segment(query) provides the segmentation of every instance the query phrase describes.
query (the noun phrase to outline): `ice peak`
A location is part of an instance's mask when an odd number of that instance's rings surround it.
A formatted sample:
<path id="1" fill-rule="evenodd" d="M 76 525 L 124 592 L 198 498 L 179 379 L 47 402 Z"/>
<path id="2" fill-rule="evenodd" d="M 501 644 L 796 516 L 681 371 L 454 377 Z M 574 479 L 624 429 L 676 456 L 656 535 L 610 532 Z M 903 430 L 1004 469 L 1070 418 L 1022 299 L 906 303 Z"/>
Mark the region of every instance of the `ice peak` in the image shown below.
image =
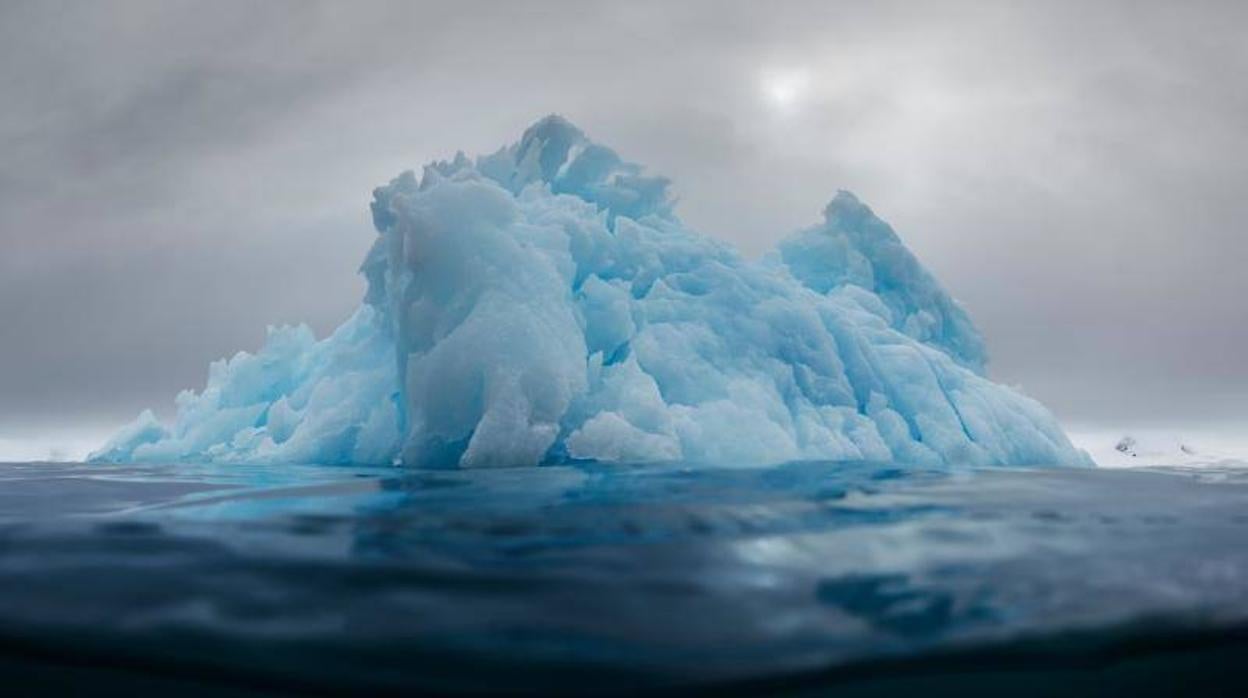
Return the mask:
<path id="1" fill-rule="evenodd" d="M 607 213 L 609 224 L 619 215 L 636 220 L 651 215 L 670 217 L 673 202 L 668 191 L 669 180 L 664 177 L 644 174 L 641 165 L 623 160 L 613 149 L 593 142 L 577 127 L 562 116 L 552 114 L 541 119 L 525 130 L 518 142 L 491 155 L 478 158 L 476 169 L 515 194 L 535 183 L 544 183 L 553 193 L 575 196 L 591 203 Z"/>
<path id="2" fill-rule="evenodd" d="M 530 159 L 535 160 L 542 179 L 548 182 L 553 182 L 567 162 L 574 147 L 582 147 L 588 142 L 582 131 L 561 115 L 551 114 L 541 119 L 525 130 L 516 147 L 514 158 L 517 163 L 523 163 Z"/>
<path id="3" fill-rule="evenodd" d="M 857 196 L 848 190 L 840 189 L 825 207 L 823 214 L 826 221 L 830 222 L 837 218 L 848 222 L 858 221 L 874 215 L 871 209 L 860 201 Z"/>
<path id="4" fill-rule="evenodd" d="M 915 339 L 944 351 L 961 364 L 979 373 L 983 372 L 987 357 L 983 340 L 966 312 L 922 265 L 891 227 L 849 191 L 840 190 L 824 209 L 824 222 L 793 235 L 779 245 L 780 255 L 792 275 L 809 288 L 821 294 L 835 293 L 847 286 L 865 289 L 882 301 L 885 309 L 882 316 L 892 327 Z"/>

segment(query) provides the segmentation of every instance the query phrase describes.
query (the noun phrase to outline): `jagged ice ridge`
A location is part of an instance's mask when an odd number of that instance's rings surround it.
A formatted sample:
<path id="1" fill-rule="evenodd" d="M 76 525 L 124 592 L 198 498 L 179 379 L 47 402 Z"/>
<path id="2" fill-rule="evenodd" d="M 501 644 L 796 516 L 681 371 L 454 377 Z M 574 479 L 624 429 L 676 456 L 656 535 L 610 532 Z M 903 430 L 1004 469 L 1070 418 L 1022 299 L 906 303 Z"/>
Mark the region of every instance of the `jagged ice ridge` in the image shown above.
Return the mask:
<path id="1" fill-rule="evenodd" d="M 687 229 L 673 212 L 666 179 L 649 175 L 553 115 L 528 128 L 519 142 L 487 156 L 432 163 L 418 179 L 410 170 L 374 192 L 372 211 L 378 237 L 361 267 L 369 288 L 360 309 L 330 336 L 318 341 L 306 326 L 271 328 L 263 349 L 212 364 L 205 389 L 178 395 L 176 421 L 166 428 L 148 410 L 91 457 L 99 461 L 190 461 L 390 464 L 430 467 L 492 467 L 586 460 L 711 462 L 728 466 L 812 459 L 981 464 L 1088 464 L 1043 405 L 984 377 L 985 345 L 968 317 L 885 224 L 851 194 L 842 191 L 826 206 L 823 222 L 797 233 L 760 261 L 747 260 L 729 246 Z"/>

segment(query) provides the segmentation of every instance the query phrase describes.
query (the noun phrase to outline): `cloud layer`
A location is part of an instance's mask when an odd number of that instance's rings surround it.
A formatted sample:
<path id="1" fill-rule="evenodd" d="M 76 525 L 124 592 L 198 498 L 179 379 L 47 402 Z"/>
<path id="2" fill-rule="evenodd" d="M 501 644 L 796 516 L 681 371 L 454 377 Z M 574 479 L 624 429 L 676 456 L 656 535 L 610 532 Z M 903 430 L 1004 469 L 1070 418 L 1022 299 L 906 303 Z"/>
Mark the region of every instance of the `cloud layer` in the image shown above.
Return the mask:
<path id="1" fill-rule="evenodd" d="M 260 343 L 266 323 L 307 321 L 322 332 L 343 320 L 364 289 L 353 268 L 373 239 L 366 206 L 372 187 L 430 159 L 495 149 L 543 113 L 564 113 L 594 137 L 677 181 L 681 215 L 694 226 L 758 252 L 794 228 L 813 222 L 836 188 L 851 189 L 889 221 L 971 312 L 987 336 L 995 379 L 1020 385 L 1071 422 L 1242 420 L 1248 399 L 1245 217 L 1248 180 L 1248 45 L 1241 40 L 1248 10 L 1242 3 L 941 3 L 408 3 L 9 3 L 0 13 L 0 328 L 0 436 L 36 425 L 121 422 L 149 404 L 167 412 L 173 391 L 201 384 L 207 361 Z M 766 82 L 777 74 L 802 74 L 800 91 L 778 106 Z"/>

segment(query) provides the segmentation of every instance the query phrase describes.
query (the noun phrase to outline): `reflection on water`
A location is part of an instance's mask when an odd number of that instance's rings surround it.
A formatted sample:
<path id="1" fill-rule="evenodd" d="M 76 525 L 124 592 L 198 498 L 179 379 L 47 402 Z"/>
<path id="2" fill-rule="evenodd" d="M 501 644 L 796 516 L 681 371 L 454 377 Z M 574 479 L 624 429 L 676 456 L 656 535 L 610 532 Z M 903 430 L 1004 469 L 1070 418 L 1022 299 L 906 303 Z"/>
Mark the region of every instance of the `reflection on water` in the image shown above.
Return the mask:
<path id="1" fill-rule="evenodd" d="M 92 658 L 145 671 L 171 668 L 198 676 L 243 676 L 267 686 L 367 688 L 609 690 L 754 681 L 1057 638 L 1093 636 L 1102 647 L 1127 638 L 1238 629 L 1248 611 L 1248 481 L 1240 471 L 1005 471 L 804 463 L 766 469 L 590 466 L 460 472 L 328 467 L 2 465 L 0 471 L 0 642 L 9 652 Z"/>

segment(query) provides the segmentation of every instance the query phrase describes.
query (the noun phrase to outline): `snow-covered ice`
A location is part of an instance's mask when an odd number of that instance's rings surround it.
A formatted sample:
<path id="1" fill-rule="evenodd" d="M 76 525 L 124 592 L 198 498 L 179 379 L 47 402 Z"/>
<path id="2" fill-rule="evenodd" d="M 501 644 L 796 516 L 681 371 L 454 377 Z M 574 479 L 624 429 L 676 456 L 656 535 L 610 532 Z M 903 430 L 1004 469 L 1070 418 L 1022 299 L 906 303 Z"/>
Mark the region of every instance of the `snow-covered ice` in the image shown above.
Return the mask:
<path id="1" fill-rule="evenodd" d="M 1071 429 L 1070 436 L 1075 443 L 1091 455 L 1098 465 L 1106 467 L 1205 467 L 1248 468 L 1248 444 L 1240 435 L 1244 430 L 1236 425 L 1202 426 L 1189 426 L 1169 429 L 1149 427 L 1112 430 L 1107 428 L 1091 429 Z"/>
<path id="2" fill-rule="evenodd" d="M 329 337 L 318 341 L 306 327 L 272 328 L 264 348 L 212 364 L 205 389 L 178 396 L 176 421 L 166 427 L 147 411 L 91 457 L 103 461 L 167 461 L 393 463 L 430 467 L 531 465 L 570 460 L 712 462 L 730 466 L 810 459 L 982 464 L 1082 465 L 1090 463 L 1041 404 L 984 376 L 984 343 L 965 312 L 918 262 L 890 227 L 847 191 L 833 197 L 820 222 L 788 239 L 761 260 L 747 260 L 728 245 L 689 230 L 674 213 L 666 179 L 648 174 L 554 115 L 529 127 L 519 142 L 490 155 L 429 164 L 419 177 L 408 171 L 374 192 L 372 211 L 378 235 L 361 268 L 369 287 L 361 308 Z"/>

